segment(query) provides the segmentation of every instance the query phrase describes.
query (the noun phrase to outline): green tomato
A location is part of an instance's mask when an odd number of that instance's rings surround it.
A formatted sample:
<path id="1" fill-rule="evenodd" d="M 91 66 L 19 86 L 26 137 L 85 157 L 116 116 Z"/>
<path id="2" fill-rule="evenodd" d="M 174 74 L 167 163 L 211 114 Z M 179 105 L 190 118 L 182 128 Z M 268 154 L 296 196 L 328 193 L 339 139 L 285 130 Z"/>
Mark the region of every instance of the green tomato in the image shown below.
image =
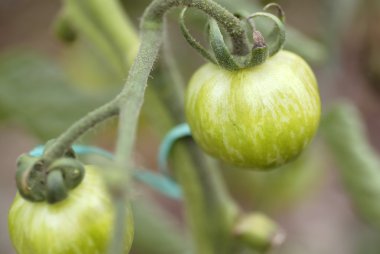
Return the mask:
<path id="1" fill-rule="evenodd" d="M 96 254 L 106 253 L 107 249 L 113 230 L 115 215 L 115 210 L 101 175 L 100 169 L 93 166 L 86 166 L 85 178 L 81 184 L 69 192 L 69 196 L 64 200 L 54 204 L 50 204 L 43 202 L 32 202 L 25 200 L 18 193 L 10 209 L 8 221 L 9 225 L 10 236 L 17 253 L 22 254 L 63 254 L 86 253 Z M 133 235 L 133 218 L 129 205 L 127 209 L 126 227 L 127 233 L 124 242 L 125 253 L 129 252 L 132 243 Z"/>
<path id="2" fill-rule="evenodd" d="M 321 107 L 318 88 L 315 76 L 310 68 L 302 58 L 290 52 L 281 51 L 262 64 L 251 68 L 234 71 L 228 71 L 212 64 L 207 64 L 201 67 L 191 78 L 186 95 L 186 115 L 195 141 L 208 153 L 230 164 L 242 167 L 264 169 L 279 166 L 297 157 L 313 138 L 319 125 Z"/>

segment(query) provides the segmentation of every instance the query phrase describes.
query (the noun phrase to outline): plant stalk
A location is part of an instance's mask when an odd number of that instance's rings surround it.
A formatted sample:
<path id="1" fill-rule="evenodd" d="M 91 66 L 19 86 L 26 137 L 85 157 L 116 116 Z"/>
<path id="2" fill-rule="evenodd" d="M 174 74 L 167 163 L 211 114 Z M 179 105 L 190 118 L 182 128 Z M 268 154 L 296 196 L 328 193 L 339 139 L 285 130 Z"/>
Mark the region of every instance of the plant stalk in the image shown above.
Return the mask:
<path id="1" fill-rule="evenodd" d="M 116 116 L 119 112 L 119 107 L 116 99 L 109 102 L 89 113 L 74 124 L 58 137 L 56 141 L 49 147 L 43 156 L 43 160 L 48 166 L 53 160 L 62 156 L 68 147 L 70 147 L 76 139 L 92 128 L 98 124 L 111 117 Z"/>
<path id="2" fill-rule="evenodd" d="M 173 7 L 184 6 L 198 8 L 217 20 L 226 30 L 230 34 L 235 54 L 244 55 L 248 52 L 247 38 L 239 20 L 224 8 L 212 1 L 196 0 L 154 0 L 145 12 L 141 24 L 141 43 L 139 51 L 134 63 L 130 69 L 126 84 L 121 92 L 114 100 L 94 111 L 76 123 L 60 136 L 43 158 L 51 161 L 62 155 L 64 150 L 80 136 L 100 122 L 119 113 L 120 120 L 118 141 L 116 145 L 116 154 L 115 159 L 116 169 L 124 173 L 128 182 L 132 162 L 132 154 L 140 111 L 143 103 L 146 84 L 162 43 L 163 22 L 165 13 Z M 201 170 L 209 166 L 205 165 L 194 171 L 191 166 L 177 172 L 185 193 L 185 197 L 191 220 L 190 226 L 197 244 L 197 253 L 221 253 L 216 251 L 217 239 L 212 239 L 220 230 L 212 226 L 227 217 L 223 214 L 235 209 L 224 209 L 220 207 L 226 199 L 225 191 L 220 183 L 220 176 Z M 115 226 L 115 236 L 109 250 L 113 253 L 122 253 L 120 241 L 124 237 L 118 226 L 124 224 L 125 206 L 117 205 L 125 201 L 129 191 L 126 187 L 124 195 L 114 195 L 114 201 L 117 208 L 116 218 L 120 219 Z M 186 156 L 186 152 L 180 153 Z M 197 156 L 191 159 L 200 158 Z M 220 223 L 224 225 L 229 223 Z"/>

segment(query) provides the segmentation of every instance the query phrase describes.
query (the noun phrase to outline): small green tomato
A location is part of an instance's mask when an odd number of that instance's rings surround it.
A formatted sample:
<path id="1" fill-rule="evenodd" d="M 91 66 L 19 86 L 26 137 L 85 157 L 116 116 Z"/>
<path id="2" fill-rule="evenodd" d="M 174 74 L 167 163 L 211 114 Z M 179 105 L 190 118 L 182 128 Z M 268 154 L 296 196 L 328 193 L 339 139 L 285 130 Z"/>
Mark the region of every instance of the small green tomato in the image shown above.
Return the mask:
<path id="1" fill-rule="evenodd" d="M 68 197 L 64 200 L 54 204 L 50 204 L 45 202 L 31 202 L 26 200 L 17 194 L 9 212 L 9 226 L 10 236 L 17 253 L 22 254 L 68 254 L 81 253 L 101 254 L 106 253 L 109 242 L 113 231 L 115 211 L 112 203 L 98 168 L 91 166 L 85 166 L 86 173 L 83 182 L 74 189 L 70 191 Z M 128 253 L 132 243 L 133 235 L 133 220 L 130 207 L 127 208 L 126 228 L 127 232 L 124 242 L 125 253 Z"/>
<path id="2" fill-rule="evenodd" d="M 280 51 L 260 65 L 251 68 L 234 71 L 228 71 L 212 64 L 207 64 L 201 67 L 191 78 L 186 95 L 186 114 L 194 139 L 206 152 L 232 165 L 248 168 L 266 169 L 281 165 L 297 157 L 313 138 L 319 125 L 321 107 L 318 88 L 315 76 L 306 62 L 300 57 L 288 51 Z"/>

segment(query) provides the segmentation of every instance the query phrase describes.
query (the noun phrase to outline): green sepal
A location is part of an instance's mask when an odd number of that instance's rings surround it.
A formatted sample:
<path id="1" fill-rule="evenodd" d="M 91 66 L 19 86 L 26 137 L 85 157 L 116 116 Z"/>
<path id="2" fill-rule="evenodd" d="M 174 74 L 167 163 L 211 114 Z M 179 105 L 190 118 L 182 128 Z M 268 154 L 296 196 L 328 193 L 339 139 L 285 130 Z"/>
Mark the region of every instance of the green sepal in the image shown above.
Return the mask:
<path id="1" fill-rule="evenodd" d="M 248 62 L 245 66 L 247 68 L 255 66 L 264 63 L 268 57 L 269 53 L 268 48 L 264 40 L 264 39 L 259 31 L 255 31 L 253 32 L 254 42 L 254 46 L 251 52 L 251 56 Z"/>
<path id="2" fill-rule="evenodd" d="M 54 171 L 49 172 L 47 177 L 46 190 L 46 199 L 48 203 L 53 204 L 63 200 L 67 197 L 67 188 L 66 188 L 62 172 L 59 170 L 52 170 Z"/>
<path id="3" fill-rule="evenodd" d="M 44 190 L 45 180 L 45 176 L 42 170 L 42 165 L 39 161 L 39 158 L 33 157 L 26 154 L 22 154 L 17 161 L 16 180 L 16 184 L 19 192 L 22 197 L 27 200 L 34 202 L 44 201 L 46 196 Z"/>
<path id="4" fill-rule="evenodd" d="M 77 160 L 70 158 L 61 158 L 56 160 L 49 166 L 48 171 L 48 172 L 56 170 L 60 170 L 62 173 L 63 178 L 65 183 L 65 185 L 68 189 L 72 189 L 76 187 L 81 183 L 83 179 L 85 174 L 85 170 L 83 165 Z"/>
<path id="5" fill-rule="evenodd" d="M 217 63 L 213 56 L 196 40 L 190 33 L 185 23 L 185 15 L 187 8 L 185 8 L 181 11 L 179 20 L 181 31 L 183 35 L 186 40 L 190 45 L 192 47 L 196 50 L 206 59 L 211 62 L 215 64 L 217 64 Z"/>
<path id="6" fill-rule="evenodd" d="M 264 47 L 260 47 L 256 48 L 253 49 L 251 55 L 252 56 L 249 64 L 247 67 L 250 67 L 258 65 L 265 62 L 268 57 L 268 49 L 265 45 Z"/>
<path id="7" fill-rule="evenodd" d="M 262 17 L 267 18 L 274 22 L 274 27 L 272 31 L 270 32 L 266 41 L 269 42 L 268 45 L 269 56 L 272 56 L 282 49 L 284 45 L 286 37 L 286 33 L 284 23 L 276 16 L 272 14 L 264 12 L 257 12 L 255 13 L 248 18 L 252 19 L 250 18 Z"/>
<path id="8" fill-rule="evenodd" d="M 241 69 L 241 68 L 235 60 L 229 50 L 224 41 L 223 36 L 216 21 L 216 20 L 211 18 L 209 21 L 209 36 L 210 44 L 215 56 L 219 66 L 220 66 L 225 69 L 232 71 Z"/>
<path id="9" fill-rule="evenodd" d="M 278 11 L 278 15 L 277 15 L 279 19 L 280 19 L 282 23 L 285 23 L 285 13 L 281 6 L 277 3 L 270 3 L 266 5 L 265 5 L 263 9 L 264 11 L 268 11 L 268 9 L 272 8 L 272 7 L 276 9 Z"/>

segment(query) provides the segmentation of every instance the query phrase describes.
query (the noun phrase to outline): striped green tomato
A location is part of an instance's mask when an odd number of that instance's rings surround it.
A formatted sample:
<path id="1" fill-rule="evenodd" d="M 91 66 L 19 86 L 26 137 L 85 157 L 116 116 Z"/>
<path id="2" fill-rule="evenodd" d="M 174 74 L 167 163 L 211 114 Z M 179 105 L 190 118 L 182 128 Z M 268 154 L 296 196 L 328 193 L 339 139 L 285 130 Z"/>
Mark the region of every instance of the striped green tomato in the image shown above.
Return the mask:
<path id="1" fill-rule="evenodd" d="M 307 63 L 300 57 L 288 51 L 281 51 L 262 64 L 251 68 L 234 71 L 228 71 L 210 63 L 203 66 L 192 76 L 186 92 L 186 116 L 195 140 L 206 152 L 232 165 L 248 168 L 265 169 L 281 165 L 297 157 L 311 141 L 315 134 L 319 124 L 321 107 L 319 93 L 316 78 Z"/>
<path id="2" fill-rule="evenodd" d="M 54 204 L 50 204 L 43 202 L 31 202 L 23 199 L 18 193 L 10 209 L 8 219 L 10 236 L 14 247 L 19 254 L 68 254 L 81 253 L 102 254 L 107 252 L 107 247 L 110 241 L 113 230 L 115 215 L 115 211 L 112 203 L 98 168 L 91 166 L 85 166 L 86 171 L 84 180 L 79 186 L 69 192 L 69 196 L 64 200 Z M 124 242 L 125 253 L 128 253 L 133 239 L 133 220 L 130 206 L 127 210 L 126 227 L 127 233 Z"/>

